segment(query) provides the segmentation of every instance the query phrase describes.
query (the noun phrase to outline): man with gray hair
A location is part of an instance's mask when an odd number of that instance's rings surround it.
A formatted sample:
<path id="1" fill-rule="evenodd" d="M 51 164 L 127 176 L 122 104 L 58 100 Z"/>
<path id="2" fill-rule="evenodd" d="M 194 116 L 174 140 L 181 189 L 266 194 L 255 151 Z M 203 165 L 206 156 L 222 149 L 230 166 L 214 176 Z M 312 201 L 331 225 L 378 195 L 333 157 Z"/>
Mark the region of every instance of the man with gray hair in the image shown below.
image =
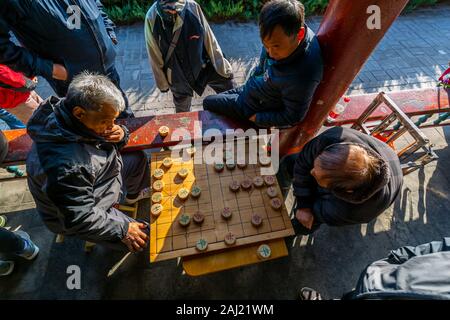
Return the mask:
<path id="1" fill-rule="evenodd" d="M 146 246 L 148 237 L 146 233 L 147 225 L 131 218 L 113 207 L 120 201 L 131 204 L 150 196 L 149 183 L 149 170 L 146 155 L 142 152 L 125 153 L 122 157 L 119 150 L 126 145 L 129 136 L 126 127 L 115 124 L 115 120 L 125 108 L 125 102 L 120 91 L 106 76 L 87 73 L 83 73 L 72 80 L 65 98 L 51 97 L 36 110 L 28 124 L 28 133 L 34 142 L 27 160 L 28 184 L 36 204 L 37 210 L 46 226 L 54 233 L 75 237 L 119 250 L 140 251 Z"/>

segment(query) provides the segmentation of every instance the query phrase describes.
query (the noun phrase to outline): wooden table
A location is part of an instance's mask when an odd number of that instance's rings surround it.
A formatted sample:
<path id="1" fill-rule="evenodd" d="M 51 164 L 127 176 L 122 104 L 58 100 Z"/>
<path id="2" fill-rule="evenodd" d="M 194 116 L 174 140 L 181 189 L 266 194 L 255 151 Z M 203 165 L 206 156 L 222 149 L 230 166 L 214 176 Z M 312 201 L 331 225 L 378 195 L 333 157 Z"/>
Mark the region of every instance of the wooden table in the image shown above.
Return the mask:
<path id="1" fill-rule="evenodd" d="M 241 247 L 232 248 L 222 252 L 212 253 L 198 256 L 190 256 L 182 258 L 183 268 L 187 275 L 192 276 L 200 276 L 244 266 L 276 259 L 287 256 L 288 252 L 284 238 L 283 238 Z M 272 253 L 271 257 L 263 260 L 258 257 L 256 253 L 259 246 L 264 243 L 267 244 L 271 247 Z"/>

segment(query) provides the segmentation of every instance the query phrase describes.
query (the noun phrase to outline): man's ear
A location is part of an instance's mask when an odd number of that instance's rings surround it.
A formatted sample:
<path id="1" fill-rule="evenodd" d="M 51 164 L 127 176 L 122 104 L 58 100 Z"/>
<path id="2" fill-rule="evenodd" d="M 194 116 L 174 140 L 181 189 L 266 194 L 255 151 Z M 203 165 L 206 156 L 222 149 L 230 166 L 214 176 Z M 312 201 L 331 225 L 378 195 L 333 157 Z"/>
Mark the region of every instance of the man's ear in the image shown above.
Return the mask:
<path id="1" fill-rule="evenodd" d="M 72 112 L 73 116 L 79 120 L 82 120 L 84 117 L 86 113 L 86 112 L 82 107 L 78 106 L 77 106 L 73 108 Z"/>
<path id="2" fill-rule="evenodd" d="M 305 27 L 301 27 L 303 28 L 300 28 L 299 33 L 298 31 L 297 38 L 300 43 L 305 37 L 306 31 Z"/>

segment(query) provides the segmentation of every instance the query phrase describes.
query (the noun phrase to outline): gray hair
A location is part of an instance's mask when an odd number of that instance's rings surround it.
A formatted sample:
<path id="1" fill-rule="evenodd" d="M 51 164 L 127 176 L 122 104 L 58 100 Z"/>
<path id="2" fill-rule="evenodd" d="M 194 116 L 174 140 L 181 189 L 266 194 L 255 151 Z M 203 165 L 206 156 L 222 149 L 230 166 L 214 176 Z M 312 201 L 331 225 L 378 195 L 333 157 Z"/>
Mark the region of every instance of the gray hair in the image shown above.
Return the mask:
<path id="1" fill-rule="evenodd" d="M 121 112 L 125 110 L 125 101 L 120 90 L 116 86 L 109 78 L 103 75 L 86 72 L 83 72 L 75 77 L 69 86 L 65 101 L 65 104 L 72 109 L 76 106 L 79 106 L 89 111 L 101 111 L 102 107 L 107 104 L 115 108 L 116 111 Z"/>

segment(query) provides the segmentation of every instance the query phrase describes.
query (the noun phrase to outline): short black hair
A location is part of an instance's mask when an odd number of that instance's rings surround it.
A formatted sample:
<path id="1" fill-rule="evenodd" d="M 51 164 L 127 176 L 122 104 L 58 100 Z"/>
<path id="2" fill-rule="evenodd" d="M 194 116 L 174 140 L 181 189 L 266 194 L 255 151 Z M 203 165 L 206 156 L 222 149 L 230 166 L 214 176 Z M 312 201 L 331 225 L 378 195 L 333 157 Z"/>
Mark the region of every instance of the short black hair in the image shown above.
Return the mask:
<path id="1" fill-rule="evenodd" d="M 275 27 L 278 25 L 282 27 L 286 35 L 291 36 L 297 34 L 300 28 L 304 27 L 305 21 L 305 9 L 303 4 L 296 0 L 271 0 L 264 5 L 260 13 L 259 22 L 261 39 L 265 39 L 266 37 L 271 35 Z"/>

